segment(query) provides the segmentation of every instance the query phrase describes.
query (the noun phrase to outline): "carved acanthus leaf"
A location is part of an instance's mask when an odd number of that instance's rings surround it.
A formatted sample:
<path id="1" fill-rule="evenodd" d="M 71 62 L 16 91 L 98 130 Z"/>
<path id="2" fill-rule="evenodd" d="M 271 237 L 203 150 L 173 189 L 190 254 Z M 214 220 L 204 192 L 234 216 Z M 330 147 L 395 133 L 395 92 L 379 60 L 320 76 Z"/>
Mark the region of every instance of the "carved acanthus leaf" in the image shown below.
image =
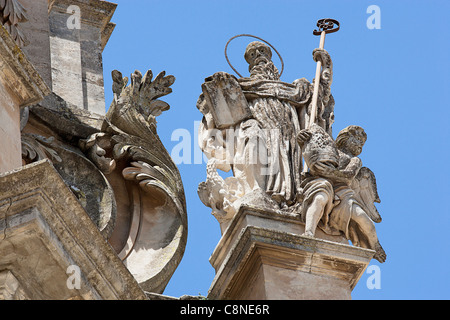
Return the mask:
<path id="1" fill-rule="evenodd" d="M 149 185 L 159 186 L 164 192 L 171 196 L 176 196 L 184 201 L 184 192 L 178 170 L 164 147 L 156 135 L 148 135 L 145 140 L 138 137 L 133 137 L 124 134 L 113 136 L 112 141 L 114 145 L 112 153 L 115 160 L 127 163 L 128 168 L 124 169 L 122 174 L 126 180 L 136 180 L 145 191 L 149 191 L 144 188 Z M 147 182 L 141 183 L 144 179 Z"/>
<path id="2" fill-rule="evenodd" d="M 134 180 L 138 182 L 141 188 L 145 191 L 151 192 L 154 187 L 158 188 L 168 194 L 171 194 L 170 187 L 163 182 L 167 180 L 163 173 L 159 170 L 163 170 L 160 167 L 156 166 L 153 167 L 146 163 L 141 161 L 136 162 L 132 162 L 130 167 L 125 168 L 122 172 L 123 176 L 126 180 Z"/>
<path id="3" fill-rule="evenodd" d="M 112 71 L 114 100 L 106 116 L 106 121 L 101 133 L 98 133 L 84 141 L 82 148 L 99 167 L 102 171 L 106 173 L 103 168 L 114 168 L 109 164 L 121 162 L 132 168 L 123 172 L 124 178 L 142 180 L 143 175 L 136 173 L 138 169 L 149 178 L 145 180 L 159 181 L 158 185 L 164 186 L 165 191 L 173 195 L 178 195 L 184 204 L 184 193 L 178 170 L 164 146 L 156 133 L 156 117 L 164 111 L 170 108 L 166 102 L 157 99 L 172 92 L 171 85 L 175 82 L 175 77 L 171 75 L 166 76 L 164 71 L 159 73 L 153 80 L 153 72 L 149 69 L 143 77 L 139 70 L 130 75 L 131 82 L 128 86 L 128 78 L 124 78 L 118 70 Z"/>
<path id="4" fill-rule="evenodd" d="M 19 46 L 23 47 L 29 44 L 29 42 L 21 31 L 19 27 L 19 23 L 28 21 L 25 8 L 22 6 L 18 0 L 0 0 L 0 16 L 1 22 Z"/>
<path id="5" fill-rule="evenodd" d="M 163 101 L 157 99 L 172 92 L 171 85 L 175 82 L 175 77 L 171 75 L 166 76 L 164 71 L 159 73 L 154 80 L 152 70 L 148 70 L 144 76 L 137 69 L 131 76 L 131 83 L 127 86 L 128 82 L 128 78 L 123 78 L 119 71 L 115 70 L 112 72 L 114 99 L 112 105 L 108 111 L 107 118 L 113 124 L 125 132 L 139 136 L 138 130 L 145 130 L 149 128 L 156 133 L 156 117 L 170 108 L 169 104 Z"/>

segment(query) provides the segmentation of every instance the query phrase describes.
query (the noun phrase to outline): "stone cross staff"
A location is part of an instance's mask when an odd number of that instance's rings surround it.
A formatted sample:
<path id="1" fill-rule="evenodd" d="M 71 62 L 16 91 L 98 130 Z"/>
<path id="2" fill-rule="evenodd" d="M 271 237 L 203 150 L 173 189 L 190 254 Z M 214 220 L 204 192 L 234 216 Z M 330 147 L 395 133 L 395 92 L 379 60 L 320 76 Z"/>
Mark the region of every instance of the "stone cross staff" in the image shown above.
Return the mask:
<path id="1" fill-rule="evenodd" d="M 319 49 L 324 49 L 325 37 L 327 33 L 332 33 L 338 31 L 340 27 L 339 21 L 332 19 L 321 19 L 317 21 L 317 26 L 319 30 L 314 30 L 313 33 L 315 35 L 320 35 L 320 40 Z M 315 123 L 317 114 L 317 102 L 319 93 L 320 77 L 321 77 L 322 61 L 318 59 L 317 63 L 314 84 L 314 88 L 312 102 L 311 114 L 309 123 L 307 128 L 309 128 Z M 308 172 L 308 167 L 306 163 L 304 163 L 304 172 Z"/>
<path id="2" fill-rule="evenodd" d="M 313 33 L 315 35 L 320 35 L 320 40 L 319 49 L 324 49 L 325 37 L 326 33 L 332 33 L 338 31 L 340 27 L 339 21 L 332 19 L 322 19 L 317 21 L 317 26 L 320 30 L 314 30 Z M 310 120 L 309 127 L 315 122 L 317 111 L 317 103 L 318 97 L 322 63 L 320 59 L 317 63 L 315 78 L 313 96 L 311 114 Z M 333 26 L 336 25 L 336 27 Z"/>

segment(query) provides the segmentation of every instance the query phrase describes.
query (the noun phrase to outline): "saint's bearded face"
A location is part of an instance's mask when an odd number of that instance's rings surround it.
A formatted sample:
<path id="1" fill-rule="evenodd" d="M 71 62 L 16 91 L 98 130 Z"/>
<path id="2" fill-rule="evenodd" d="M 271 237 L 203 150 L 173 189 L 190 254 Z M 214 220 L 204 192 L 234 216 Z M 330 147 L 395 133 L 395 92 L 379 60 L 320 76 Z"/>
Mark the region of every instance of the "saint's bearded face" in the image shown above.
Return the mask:
<path id="1" fill-rule="evenodd" d="M 272 56 L 271 50 L 268 46 L 261 42 L 255 41 L 248 45 L 244 56 L 246 60 L 249 64 L 249 70 L 251 74 L 251 77 L 267 79 L 278 80 L 279 76 L 278 71 L 271 60 Z"/>
<path id="2" fill-rule="evenodd" d="M 270 48 L 266 45 L 260 42 L 253 42 L 249 44 L 245 53 L 245 58 L 246 60 L 249 64 L 249 69 L 257 65 L 264 65 L 271 61 L 272 54 Z"/>

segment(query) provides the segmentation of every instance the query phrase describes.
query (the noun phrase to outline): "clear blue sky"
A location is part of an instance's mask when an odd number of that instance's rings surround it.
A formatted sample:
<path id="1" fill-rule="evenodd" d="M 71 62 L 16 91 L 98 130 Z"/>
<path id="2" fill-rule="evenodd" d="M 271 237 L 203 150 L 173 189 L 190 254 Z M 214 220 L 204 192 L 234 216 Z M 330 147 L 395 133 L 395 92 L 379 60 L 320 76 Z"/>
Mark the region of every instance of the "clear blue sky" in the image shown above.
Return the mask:
<path id="1" fill-rule="evenodd" d="M 450 210 L 447 202 L 450 198 L 449 139 L 450 64 L 449 60 L 450 42 L 449 21 L 450 0 L 404 1 L 359 0 L 330 1 L 259 0 L 199 1 L 110 0 L 120 4 L 112 20 L 117 26 L 104 52 L 104 69 L 107 106 L 112 101 L 111 70 L 118 69 L 126 76 L 138 68 L 142 73 L 151 68 L 154 74 L 164 70 L 176 77 L 173 93 L 163 98 L 172 108 L 158 117 L 158 133 L 169 152 L 181 142 L 170 139 L 174 131 L 185 128 L 190 134 L 192 144 L 190 161 L 179 165 L 186 194 L 189 226 L 187 247 L 182 261 L 164 293 L 173 296 L 207 294 L 215 273 L 208 260 L 220 237 L 219 224 L 197 197 L 197 185 L 206 178 L 205 163 L 195 164 L 194 154 L 198 154 L 195 123 L 203 118 L 196 105 L 204 78 L 218 71 L 233 72 L 226 62 L 223 52 L 228 38 L 241 33 L 254 34 L 271 42 L 281 54 L 286 64 L 282 80 L 288 82 L 304 77 L 311 81 L 316 70 L 311 51 L 318 46 L 319 38 L 311 34 L 319 18 L 333 18 L 341 21 L 341 30 L 328 36 L 324 47 L 330 52 L 334 65 L 332 92 L 336 101 L 333 136 L 348 125 L 361 125 L 369 136 L 361 157 L 364 165 L 372 169 L 376 175 L 381 203 L 376 206 L 384 219 L 377 227 L 378 236 L 389 257 L 383 265 L 374 260 L 370 264 L 379 266 L 381 273 L 381 289 L 369 290 L 365 284 L 370 274 L 364 274 L 353 292 L 353 299 L 450 299 Z M 241 38 L 230 44 L 230 59 L 245 77 L 248 73 L 243 56 L 245 46 L 253 39 Z M 368 29 L 366 23 L 371 14 L 365 13 L 369 5 L 377 5 L 381 11 L 381 29 Z"/>

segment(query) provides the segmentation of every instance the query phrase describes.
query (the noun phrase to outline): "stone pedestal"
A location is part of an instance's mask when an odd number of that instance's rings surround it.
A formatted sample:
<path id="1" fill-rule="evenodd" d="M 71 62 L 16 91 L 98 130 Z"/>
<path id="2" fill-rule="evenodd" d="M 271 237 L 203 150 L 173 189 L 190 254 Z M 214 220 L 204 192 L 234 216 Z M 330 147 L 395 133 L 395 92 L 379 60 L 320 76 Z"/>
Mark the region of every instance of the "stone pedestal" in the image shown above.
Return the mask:
<path id="1" fill-rule="evenodd" d="M 216 271 L 216 276 L 211 286 L 208 299 L 234 299 L 241 300 L 266 299 L 270 300 L 283 299 L 295 300 L 306 299 L 351 299 L 351 292 L 360 278 L 373 256 L 375 251 L 360 248 L 349 245 L 344 238 L 340 237 L 329 236 L 318 230 L 315 238 L 301 236 L 304 230 L 304 226 L 297 217 L 280 213 L 243 207 L 235 216 L 226 230 L 211 257 L 210 261 Z"/>
<path id="2" fill-rule="evenodd" d="M 22 165 L 21 143 L 20 120 L 20 109 L 27 106 L 41 101 L 50 91 L 36 70 L 32 65 L 4 27 L 0 25 L 0 94 L 2 98 L 0 101 L 0 131 L 2 151 L 0 154 L 0 173 L 15 169 Z"/>

